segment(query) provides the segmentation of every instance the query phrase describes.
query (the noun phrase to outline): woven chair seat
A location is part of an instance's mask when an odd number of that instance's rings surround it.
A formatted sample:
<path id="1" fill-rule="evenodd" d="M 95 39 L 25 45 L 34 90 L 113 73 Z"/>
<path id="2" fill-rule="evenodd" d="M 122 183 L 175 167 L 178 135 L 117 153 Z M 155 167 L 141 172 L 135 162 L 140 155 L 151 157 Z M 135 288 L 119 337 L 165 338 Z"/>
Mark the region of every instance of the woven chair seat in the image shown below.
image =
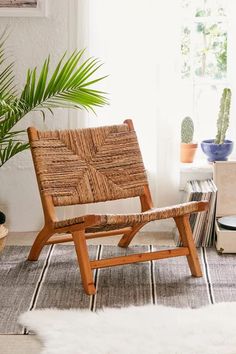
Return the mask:
<path id="1" fill-rule="evenodd" d="M 132 226 L 136 224 L 147 223 L 151 221 L 176 217 L 189 213 L 197 212 L 199 209 L 199 202 L 190 202 L 177 205 L 160 208 L 153 208 L 147 211 L 139 213 L 125 214 L 96 214 L 98 224 L 92 227 L 86 228 L 86 232 L 97 232 L 102 230 L 109 231 L 107 230 L 117 229 L 129 226 Z M 92 215 L 85 215 L 83 216 L 77 217 L 63 220 L 55 222 L 54 225 L 55 228 L 66 228 L 64 227 L 80 224 L 85 222 L 87 217 L 89 217 Z"/>

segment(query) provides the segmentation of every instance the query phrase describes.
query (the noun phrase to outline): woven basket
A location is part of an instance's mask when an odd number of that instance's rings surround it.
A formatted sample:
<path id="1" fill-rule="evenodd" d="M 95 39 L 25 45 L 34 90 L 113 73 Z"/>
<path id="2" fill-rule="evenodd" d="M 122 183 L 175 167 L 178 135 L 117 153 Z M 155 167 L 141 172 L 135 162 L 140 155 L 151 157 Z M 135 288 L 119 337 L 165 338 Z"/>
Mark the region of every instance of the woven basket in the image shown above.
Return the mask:
<path id="1" fill-rule="evenodd" d="M 8 230 L 2 225 L 0 225 L 0 252 L 4 249 L 6 242 L 6 237 L 8 233 Z"/>

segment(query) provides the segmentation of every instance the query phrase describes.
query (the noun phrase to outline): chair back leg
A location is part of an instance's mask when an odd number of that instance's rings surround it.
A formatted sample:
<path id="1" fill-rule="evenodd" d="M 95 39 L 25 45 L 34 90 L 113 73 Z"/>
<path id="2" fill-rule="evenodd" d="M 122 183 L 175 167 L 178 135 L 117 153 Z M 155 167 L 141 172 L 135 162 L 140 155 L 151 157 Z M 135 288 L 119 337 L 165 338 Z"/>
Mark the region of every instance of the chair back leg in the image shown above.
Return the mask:
<path id="1" fill-rule="evenodd" d="M 187 255 L 187 258 L 190 270 L 191 270 L 191 274 L 196 277 L 201 277 L 202 273 L 196 247 L 194 243 L 192 232 L 189 221 L 189 216 L 187 213 L 186 215 L 174 218 L 176 224 L 180 235 L 180 238 L 183 244 L 183 246 L 188 248 L 189 250 L 189 255 Z"/>
<path id="2" fill-rule="evenodd" d="M 86 241 L 85 234 L 84 230 L 80 231 L 77 231 L 72 233 L 72 235 L 76 251 L 78 261 L 80 269 L 83 286 L 85 291 L 88 295 L 92 295 L 96 293 L 96 290 L 93 279 L 93 273 L 91 267 L 89 256 L 88 249 Z"/>
<path id="3" fill-rule="evenodd" d="M 126 248 L 128 247 L 132 240 L 140 229 L 146 224 L 144 223 L 136 225 L 135 225 L 130 233 L 123 235 L 118 244 L 119 247 Z"/>

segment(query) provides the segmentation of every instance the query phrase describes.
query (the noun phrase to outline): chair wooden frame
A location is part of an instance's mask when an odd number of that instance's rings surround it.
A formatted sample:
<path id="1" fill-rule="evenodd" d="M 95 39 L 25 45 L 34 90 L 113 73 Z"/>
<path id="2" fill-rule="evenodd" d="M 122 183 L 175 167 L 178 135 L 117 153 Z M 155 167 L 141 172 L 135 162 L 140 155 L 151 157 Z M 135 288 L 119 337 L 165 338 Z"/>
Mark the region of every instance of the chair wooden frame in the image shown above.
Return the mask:
<path id="1" fill-rule="evenodd" d="M 202 277 L 201 269 L 189 222 L 189 217 L 192 212 L 198 212 L 205 211 L 208 207 L 208 202 L 194 202 L 177 205 L 171 207 L 154 209 L 149 186 L 145 184 L 143 193 L 140 197 L 141 211 L 140 215 L 144 219 L 133 224 L 106 231 L 88 232 L 85 230 L 104 223 L 104 219 L 103 215 L 85 215 L 76 223 L 65 225 L 60 225 L 56 216 L 55 207 L 52 196 L 44 193 L 40 189 L 40 193 L 44 215 L 45 225 L 37 236 L 30 251 L 28 260 L 33 261 L 37 260 L 44 245 L 73 241 L 74 243 L 83 284 L 85 292 L 90 295 L 95 293 L 96 291 L 93 279 L 93 269 L 108 267 L 127 264 L 180 256 L 186 256 L 191 273 L 194 277 Z M 119 241 L 118 246 L 123 247 L 128 247 L 130 243 L 139 230 L 148 222 L 154 220 L 173 218 L 178 228 L 183 247 L 146 253 L 135 254 L 99 260 L 90 260 L 86 240 L 94 238 L 111 236 L 116 235 L 123 235 Z M 29 140 L 32 148 L 32 143 L 39 140 L 38 131 L 34 128 L 30 127 L 28 131 Z M 36 172 L 37 179 L 40 187 L 40 177 L 37 172 L 36 159 L 33 149 L 31 149 Z M 131 120 L 126 120 L 123 124 L 127 124 L 130 130 L 135 130 Z M 151 220 L 145 219 L 149 215 L 153 215 Z M 59 234 L 56 236 L 52 235 Z"/>

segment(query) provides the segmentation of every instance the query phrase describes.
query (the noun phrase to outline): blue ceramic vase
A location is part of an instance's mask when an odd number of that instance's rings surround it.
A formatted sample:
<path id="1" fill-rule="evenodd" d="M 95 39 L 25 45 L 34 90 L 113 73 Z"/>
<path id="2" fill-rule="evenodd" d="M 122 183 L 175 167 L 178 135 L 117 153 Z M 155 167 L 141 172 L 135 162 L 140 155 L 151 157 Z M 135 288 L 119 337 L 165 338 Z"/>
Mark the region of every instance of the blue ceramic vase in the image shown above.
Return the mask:
<path id="1" fill-rule="evenodd" d="M 231 153 L 233 149 L 233 142 L 230 140 L 225 140 L 223 144 L 216 144 L 214 143 L 214 139 L 210 139 L 208 140 L 203 140 L 201 144 L 202 151 L 207 155 L 208 159 L 209 162 L 220 161 L 227 161 L 228 157 Z"/>

